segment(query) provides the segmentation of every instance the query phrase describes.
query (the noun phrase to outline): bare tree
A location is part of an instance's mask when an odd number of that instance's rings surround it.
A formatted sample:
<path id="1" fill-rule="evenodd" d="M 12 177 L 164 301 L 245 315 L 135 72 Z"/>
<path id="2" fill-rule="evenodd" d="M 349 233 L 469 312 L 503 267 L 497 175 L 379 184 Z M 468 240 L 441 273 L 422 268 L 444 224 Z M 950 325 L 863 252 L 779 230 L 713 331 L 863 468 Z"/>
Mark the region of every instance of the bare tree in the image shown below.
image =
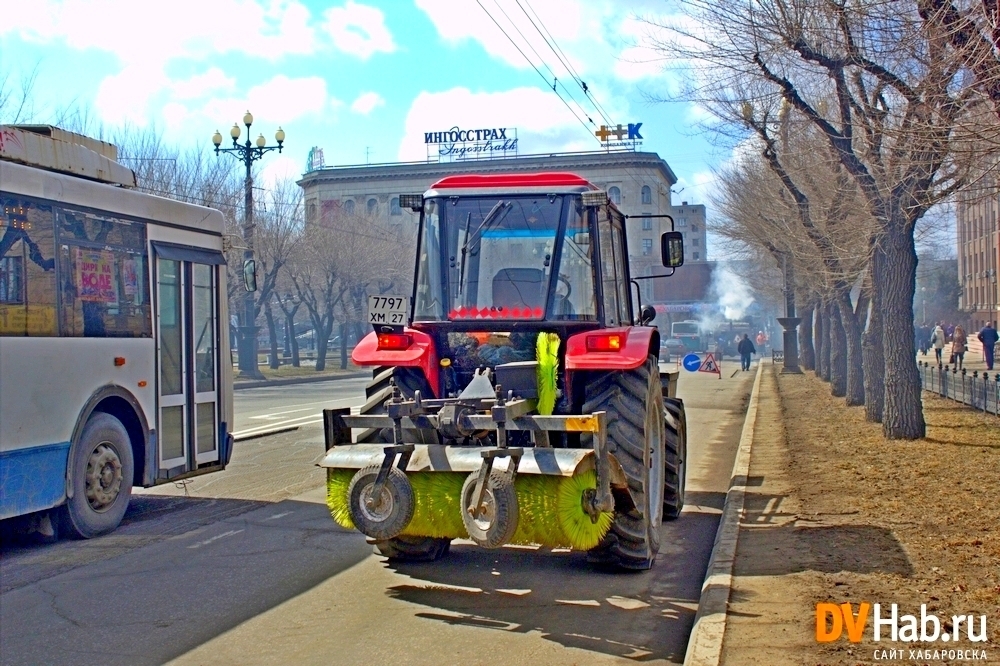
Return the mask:
<path id="1" fill-rule="evenodd" d="M 699 64 L 700 86 L 689 94 L 735 105 L 747 99 L 747 81 L 766 84 L 753 91 L 762 97 L 754 101 L 774 109 L 782 99 L 823 134 L 835 155 L 856 184 L 877 227 L 872 240 L 872 298 L 884 317 L 882 338 L 885 364 L 883 431 L 888 438 L 919 438 L 925 434 L 918 375 L 913 355 L 912 305 L 916 264 L 914 237 L 916 223 L 933 204 L 950 196 L 965 180 L 967 168 L 979 148 L 967 119 L 985 102 L 969 83 L 965 68 L 945 33 L 922 19 L 913 0 L 830 2 L 823 0 L 767 0 L 736 11 L 724 0 L 687 0 L 683 7 L 697 30 L 672 28 L 690 44 L 661 42 L 661 47 L 675 55 L 679 50 Z"/>

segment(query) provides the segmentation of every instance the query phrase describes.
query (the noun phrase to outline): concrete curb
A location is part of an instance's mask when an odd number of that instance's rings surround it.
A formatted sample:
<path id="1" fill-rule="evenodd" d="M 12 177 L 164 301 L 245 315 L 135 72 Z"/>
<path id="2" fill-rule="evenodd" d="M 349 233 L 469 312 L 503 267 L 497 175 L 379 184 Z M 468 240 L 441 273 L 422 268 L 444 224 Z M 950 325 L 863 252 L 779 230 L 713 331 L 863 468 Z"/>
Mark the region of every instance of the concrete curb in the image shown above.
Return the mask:
<path id="1" fill-rule="evenodd" d="M 371 378 L 371 371 L 332 375 L 293 377 L 293 378 L 269 380 L 255 381 L 235 381 L 233 389 L 238 390 L 253 388 L 283 386 L 304 383 L 309 383 L 366 377 Z"/>
<path id="2" fill-rule="evenodd" d="M 684 661 L 684 666 L 716 666 L 720 665 L 738 536 L 740 520 L 742 516 L 755 426 L 763 364 L 759 361 L 728 490 L 722 514 L 700 598 L 694 625 L 689 641 Z"/>

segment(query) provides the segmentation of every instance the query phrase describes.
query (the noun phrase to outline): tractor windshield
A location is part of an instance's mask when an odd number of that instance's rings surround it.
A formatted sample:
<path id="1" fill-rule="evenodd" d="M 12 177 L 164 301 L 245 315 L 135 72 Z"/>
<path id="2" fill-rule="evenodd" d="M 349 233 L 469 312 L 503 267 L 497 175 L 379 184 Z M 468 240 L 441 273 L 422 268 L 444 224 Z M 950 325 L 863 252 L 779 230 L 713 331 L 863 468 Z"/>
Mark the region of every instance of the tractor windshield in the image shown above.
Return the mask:
<path id="1" fill-rule="evenodd" d="M 513 196 L 475 196 L 432 199 L 425 203 L 423 235 L 418 266 L 414 319 L 418 321 L 465 320 L 542 320 L 548 311 L 549 295 L 553 291 L 552 316 L 578 319 L 592 315 L 594 295 L 588 233 L 575 205 L 562 205 L 575 199 L 558 195 L 517 195 Z M 561 228 L 572 248 L 563 249 L 572 253 L 573 277 L 566 274 L 571 264 L 562 269 L 553 289 L 552 277 L 557 268 L 556 247 Z M 579 290 L 576 300 L 583 299 L 576 307 L 567 299 L 572 290 Z M 567 225 L 559 224 L 564 217 L 570 218 Z"/>

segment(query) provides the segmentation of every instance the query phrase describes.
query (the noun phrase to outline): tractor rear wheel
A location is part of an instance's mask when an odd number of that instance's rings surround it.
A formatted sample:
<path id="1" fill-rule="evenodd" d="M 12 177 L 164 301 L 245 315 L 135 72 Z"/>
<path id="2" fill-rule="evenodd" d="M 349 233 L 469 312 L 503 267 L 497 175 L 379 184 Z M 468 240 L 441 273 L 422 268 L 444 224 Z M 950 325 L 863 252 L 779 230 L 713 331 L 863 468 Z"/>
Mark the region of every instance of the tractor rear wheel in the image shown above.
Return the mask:
<path id="1" fill-rule="evenodd" d="M 665 481 L 663 514 L 664 520 L 673 520 L 679 517 L 684 505 L 686 480 L 687 458 L 686 415 L 683 401 L 676 398 L 664 398 L 666 418 L 665 462 L 664 477 Z"/>
<path id="2" fill-rule="evenodd" d="M 642 366 L 630 371 L 614 371 L 595 376 L 587 385 L 583 413 L 607 412 L 608 450 L 615 455 L 627 478 L 630 495 L 636 506 L 616 506 L 613 526 L 601 544 L 589 552 L 591 560 L 628 569 L 650 569 L 659 549 L 664 500 L 665 436 L 664 404 L 659 381 L 657 358 L 651 355 Z"/>

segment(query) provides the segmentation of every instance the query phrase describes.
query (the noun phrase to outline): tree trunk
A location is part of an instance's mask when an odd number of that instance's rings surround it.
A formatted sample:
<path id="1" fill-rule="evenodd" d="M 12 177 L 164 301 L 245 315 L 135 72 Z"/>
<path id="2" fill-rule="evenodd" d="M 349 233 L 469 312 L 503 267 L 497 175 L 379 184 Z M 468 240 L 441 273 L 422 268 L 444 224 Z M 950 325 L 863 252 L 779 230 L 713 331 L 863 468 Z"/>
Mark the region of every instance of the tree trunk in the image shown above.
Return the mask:
<path id="1" fill-rule="evenodd" d="M 885 370 L 882 346 L 883 331 L 882 316 L 880 304 L 879 290 L 874 287 L 871 301 L 867 325 L 864 332 L 862 350 L 864 369 L 865 408 L 866 420 L 872 422 L 881 423 L 883 415 Z"/>
<path id="2" fill-rule="evenodd" d="M 884 260 L 873 264 L 878 269 L 873 275 L 876 290 L 881 290 L 881 309 L 884 314 L 883 345 L 885 364 L 885 396 L 883 412 L 883 434 L 890 439 L 917 439 L 926 436 L 926 425 L 923 416 L 919 375 L 914 355 L 913 306 L 917 260 L 913 235 L 904 221 L 893 219 L 887 227 L 883 236 L 885 252 Z"/>
<path id="3" fill-rule="evenodd" d="M 340 333 L 340 369 L 347 369 L 348 356 L 347 354 L 348 338 L 349 332 L 352 328 L 348 322 L 341 322 L 339 327 Z"/>
<path id="4" fill-rule="evenodd" d="M 291 363 L 293 367 L 300 367 L 300 361 L 299 350 L 294 321 L 294 311 L 290 314 L 286 314 L 286 324 L 290 332 L 289 341 L 289 346 L 291 354 Z"/>
<path id="5" fill-rule="evenodd" d="M 862 354 L 861 328 L 852 306 L 849 293 L 841 294 L 838 304 L 843 331 L 845 336 L 847 376 L 846 391 L 846 405 L 851 406 L 863 405 L 865 400 Z"/>
<path id="6" fill-rule="evenodd" d="M 814 309 L 811 304 L 804 308 L 801 315 L 802 319 L 799 330 L 800 362 L 805 370 L 815 370 L 815 351 L 813 343 L 813 315 Z"/>
<path id="7" fill-rule="evenodd" d="M 264 311 L 266 323 L 268 331 L 270 351 L 269 352 L 269 369 L 277 370 L 280 366 L 277 350 L 277 331 L 270 301 L 264 303 Z"/>
<path id="8" fill-rule="evenodd" d="M 834 397 L 845 397 L 847 387 L 847 375 L 846 336 L 842 324 L 838 305 L 832 299 L 826 307 L 828 313 L 827 322 L 829 337 L 830 356 L 829 365 L 831 393 Z"/>
<path id="9" fill-rule="evenodd" d="M 830 382 L 830 354 L 829 323 L 828 310 L 825 303 L 821 301 L 817 306 L 816 313 L 817 311 L 815 336 L 817 359 L 817 363 L 816 374 L 824 381 Z"/>

